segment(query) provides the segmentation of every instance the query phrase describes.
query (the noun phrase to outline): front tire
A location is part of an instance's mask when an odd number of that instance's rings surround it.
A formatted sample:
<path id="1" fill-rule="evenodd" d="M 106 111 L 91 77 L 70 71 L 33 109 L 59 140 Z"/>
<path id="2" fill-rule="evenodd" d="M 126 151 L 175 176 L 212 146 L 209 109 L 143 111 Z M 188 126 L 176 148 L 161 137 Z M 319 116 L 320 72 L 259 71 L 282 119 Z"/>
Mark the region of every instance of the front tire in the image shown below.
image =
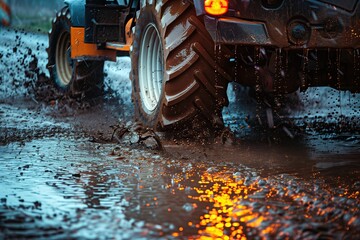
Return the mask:
<path id="1" fill-rule="evenodd" d="M 57 15 L 52 24 L 52 29 L 49 35 L 48 62 L 47 67 L 50 73 L 50 79 L 53 85 L 64 95 L 68 95 L 71 97 L 92 97 L 100 95 L 103 90 L 104 73 L 103 72 L 104 61 L 84 60 L 75 60 L 71 59 L 71 54 L 70 31 L 71 25 L 69 9 L 65 6 Z"/>
<path id="2" fill-rule="evenodd" d="M 185 125 L 190 127 L 196 123 L 197 127 L 219 128 L 223 127 L 221 112 L 223 106 L 228 103 L 226 92 L 228 82 L 231 80 L 222 67 L 224 63 L 219 60 L 214 51 L 214 44 L 201 19 L 197 17 L 193 5 L 187 1 L 169 0 L 158 0 L 156 1 L 146 1 L 141 7 L 135 29 L 133 46 L 131 54 L 132 66 L 131 76 L 133 84 L 133 92 L 132 96 L 135 107 L 136 118 L 142 122 L 145 126 L 157 129 L 179 129 Z M 222 56 L 227 52 L 223 50 Z"/>

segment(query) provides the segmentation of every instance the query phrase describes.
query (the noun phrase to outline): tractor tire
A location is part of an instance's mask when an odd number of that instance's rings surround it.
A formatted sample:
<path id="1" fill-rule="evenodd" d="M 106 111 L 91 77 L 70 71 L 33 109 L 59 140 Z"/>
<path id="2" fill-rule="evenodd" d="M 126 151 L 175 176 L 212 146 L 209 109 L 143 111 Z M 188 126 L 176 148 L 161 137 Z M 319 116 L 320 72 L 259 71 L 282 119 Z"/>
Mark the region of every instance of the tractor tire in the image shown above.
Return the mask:
<path id="1" fill-rule="evenodd" d="M 104 74 L 103 69 L 104 65 L 104 61 L 86 60 L 75 60 L 71 59 L 71 52 L 70 34 L 71 22 L 69 9 L 66 7 L 59 11 L 52 23 L 52 28 L 49 34 L 49 46 L 47 50 L 48 56 L 48 60 L 47 69 L 49 70 L 51 83 L 64 95 L 67 95 L 73 98 L 95 97 L 100 95 L 103 91 Z"/>
<path id="2" fill-rule="evenodd" d="M 135 117 L 146 126 L 159 130 L 166 130 L 171 129 L 176 131 L 183 130 L 184 126 L 194 129 L 202 127 L 214 130 L 223 128 L 222 109 L 228 102 L 226 93 L 228 82 L 232 79 L 221 66 L 225 65 L 216 53 L 213 40 L 207 31 L 201 18 L 196 16 L 195 7 L 189 1 L 167 0 L 146 0 L 140 7 L 134 31 L 134 40 L 131 52 L 132 71 L 130 75 L 133 85 L 132 97 L 135 108 Z M 225 51 L 223 47 L 222 52 L 222 57 Z"/>

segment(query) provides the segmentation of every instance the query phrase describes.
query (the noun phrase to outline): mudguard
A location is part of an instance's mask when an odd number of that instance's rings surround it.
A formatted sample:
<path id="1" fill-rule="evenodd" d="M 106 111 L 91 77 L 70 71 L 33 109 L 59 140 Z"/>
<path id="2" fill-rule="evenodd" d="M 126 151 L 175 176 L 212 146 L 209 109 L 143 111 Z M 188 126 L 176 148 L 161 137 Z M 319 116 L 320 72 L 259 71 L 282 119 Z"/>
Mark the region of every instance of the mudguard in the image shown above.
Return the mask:
<path id="1" fill-rule="evenodd" d="M 66 4 L 69 8 L 71 16 L 71 22 L 73 27 L 84 27 L 86 26 L 85 15 L 85 10 L 86 0 L 64 0 L 65 6 Z M 140 0 L 134 0 L 132 8 L 135 10 Z M 116 1 L 120 4 L 121 6 L 120 1 Z"/>
<path id="2" fill-rule="evenodd" d="M 64 2 L 69 8 L 71 16 L 71 23 L 73 27 L 85 27 L 85 0 L 65 0 Z"/>

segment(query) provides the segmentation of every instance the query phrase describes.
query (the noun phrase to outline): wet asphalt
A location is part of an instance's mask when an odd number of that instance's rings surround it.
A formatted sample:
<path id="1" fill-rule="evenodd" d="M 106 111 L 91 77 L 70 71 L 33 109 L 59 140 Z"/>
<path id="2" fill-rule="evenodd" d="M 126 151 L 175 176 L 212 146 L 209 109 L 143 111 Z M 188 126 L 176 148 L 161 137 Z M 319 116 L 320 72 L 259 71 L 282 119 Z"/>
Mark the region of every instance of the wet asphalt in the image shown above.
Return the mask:
<path id="1" fill-rule="evenodd" d="M 130 67 L 129 58 L 120 58 L 117 63 L 105 63 L 107 96 L 85 104 L 75 103 L 44 102 L 36 100 L 32 86 L 40 74 L 48 75 L 45 68 L 47 36 L 0 29 L 0 239 L 217 239 L 360 239 L 360 163 L 359 96 L 348 93 L 341 93 L 327 89 L 311 90 L 304 94 L 300 93 L 301 105 L 289 111 L 289 117 L 302 132 L 292 140 L 280 134 L 281 141 L 273 141 L 272 133 L 258 130 L 252 120 L 255 106 L 247 98 L 239 99 L 233 93 L 230 97 L 230 107 L 224 110 L 224 118 L 228 127 L 235 133 L 235 139 L 216 140 L 208 144 L 191 140 L 169 140 L 160 133 L 162 150 L 158 150 L 154 141 L 140 141 L 139 136 L 131 132 L 132 112 L 130 97 L 131 86 L 128 77 Z M 122 138 L 113 138 L 118 128 L 128 128 L 130 133 Z"/>

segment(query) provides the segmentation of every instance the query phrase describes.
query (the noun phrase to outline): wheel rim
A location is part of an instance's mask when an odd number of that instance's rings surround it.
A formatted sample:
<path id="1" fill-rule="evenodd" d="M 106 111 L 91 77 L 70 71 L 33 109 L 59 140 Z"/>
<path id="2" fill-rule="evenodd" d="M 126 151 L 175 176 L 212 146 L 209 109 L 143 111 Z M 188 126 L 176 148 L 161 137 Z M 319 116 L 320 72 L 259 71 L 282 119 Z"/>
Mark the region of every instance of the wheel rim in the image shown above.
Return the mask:
<path id="1" fill-rule="evenodd" d="M 154 24 L 150 23 L 146 27 L 142 38 L 140 43 L 139 60 L 139 80 L 140 96 L 143 104 L 144 110 L 150 113 L 154 111 L 157 107 L 161 99 L 162 92 L 163 88 L 163 55 L 162 44 L 161 40 L 160 35 Z"/>
<path id="2" fill-rule="evenodd" d="M 56 67 L 58 78 L 59 84 L 63 87 L 67 87 L 70 83 L 72 76 L 71 56 L 70 55 L 70 35 L 68 32 L 64 32 L 60 35 L 56 48 Z"/>

